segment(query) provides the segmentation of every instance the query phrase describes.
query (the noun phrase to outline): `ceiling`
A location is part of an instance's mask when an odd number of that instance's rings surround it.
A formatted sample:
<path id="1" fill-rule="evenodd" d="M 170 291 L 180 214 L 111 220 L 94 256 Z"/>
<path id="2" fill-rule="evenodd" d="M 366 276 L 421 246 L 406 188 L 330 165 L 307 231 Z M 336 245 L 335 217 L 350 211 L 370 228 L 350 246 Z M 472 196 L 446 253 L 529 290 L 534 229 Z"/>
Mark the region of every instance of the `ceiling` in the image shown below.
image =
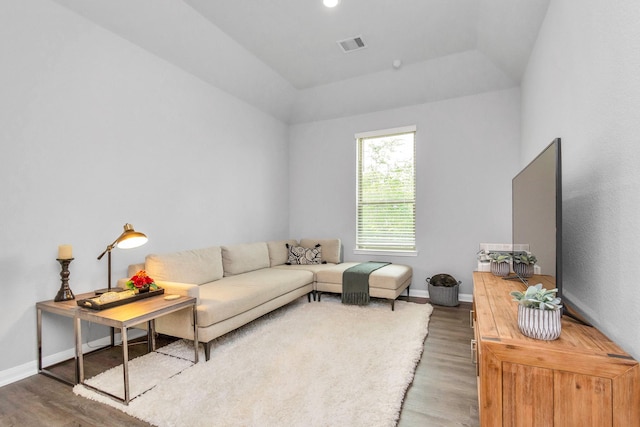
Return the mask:
<path id="1" fill-rule="evenodd" d="M 375 110 L 518 86 L 520 82 L 550 0 L 344 0 L 334 9 L 324 7 L 321 0 L 135 0 L 53 0 L 194 75 L 287 122 L 297 122 L 340 115 L 367 112 L 371 99 L 359 106 L 348 102 L 373 85 L 380 87 L 386 102 L 374 99 Z M 360 35 L 368 47 L 345 54 L 336 41 Z M 395 59 L 402 62 L 399 68 L 392 66 Z M 336 113 L 335 105 L 346 105 Z M 431 84 L 423 84 L 427 76 Z M 329 104 L 323 110 L 319 105 Z"/>
<path id="2" fill-rule="evenodd" d="M 337 7 L 330 9 L 323 6 L 321 0 L 279 0 L 271 1 L 239 0 L 229 1 L 185 0 L 191 6 L 288 80 L 297 89 L 312 87 L 391 68 L 393 60 L 400 59 L 407 65 L 476 48 L 478 12 L 477 0 L 422 0 L 414 1 L 382 0 L 344 0 Z M 360 34 L 368 47 L 362 50 L 345 54 L 336 42 Z"/>

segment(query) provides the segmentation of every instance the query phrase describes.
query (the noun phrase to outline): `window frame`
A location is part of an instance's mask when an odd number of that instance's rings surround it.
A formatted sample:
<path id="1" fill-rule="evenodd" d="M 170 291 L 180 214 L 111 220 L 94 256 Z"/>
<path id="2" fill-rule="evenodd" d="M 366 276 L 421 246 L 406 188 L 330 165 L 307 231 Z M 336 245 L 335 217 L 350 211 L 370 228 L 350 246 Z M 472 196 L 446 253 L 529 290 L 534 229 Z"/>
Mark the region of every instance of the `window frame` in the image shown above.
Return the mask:
<path id="1" fill-rule="evenodd" d="M 416 142 L 417 126 L 411 125 L 401 127 L 357 133 L 355 134 L 356 148 L 356 222 L 354 254 L 373 255 L 412 256 L 417 256 L 416 221 L 416 206 L 417 202 L 416 177 L 417 162 L 416 161 Z M 408 203 L 412 204 L 413 212 L 413 245 L 405 249 L 397 248 L 403 244 L 395 245 L 387 245 L 381 244 L 377 246 L 371 243 L 365 244 L 361 243 L 361 238 L 360 234 L 361 226 L 361 207 L 364 203 L 361 199 L 362 193 L 361 194 L 362 167 L 363 145 L 367 139 L 386 137 L 413 133 L 413 151 L 412 155 L 413 169 L 413 198 L 400 201 L 402 203 Z M 375 204 L 385 204 L 390 202 L 376 202 Z M 369 201 L 368 205 L 373 204 Z"/>

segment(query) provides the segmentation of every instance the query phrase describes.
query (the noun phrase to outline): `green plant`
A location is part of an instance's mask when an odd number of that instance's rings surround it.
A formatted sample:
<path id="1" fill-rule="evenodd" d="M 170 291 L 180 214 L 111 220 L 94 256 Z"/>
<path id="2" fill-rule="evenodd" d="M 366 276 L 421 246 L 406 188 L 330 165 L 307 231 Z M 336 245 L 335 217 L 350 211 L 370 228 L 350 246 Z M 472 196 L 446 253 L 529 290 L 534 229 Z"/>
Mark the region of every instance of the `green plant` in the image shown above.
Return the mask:
<path id="1" fill-rule="evenodd" d="M 521 264 L 532 265 L 536 264 L 537 260 L 536 256 L 534 254 L 530 253 L 523 252 L 513 256 L 513 262 Z"/>
<path id="2" fill-rule="evenodd" d="M 488 255 L 492 262 L 501 263 L 505 262 L 509 262 L 511 260 L 511 256 L 509 253 L 503 252 L 493 252 Z"/>
<path id="3" fill-rule="evenodd" d="M 542 287 L 541 283 L 534 286 L 529 286 L 525 292 L 519 291 L 513 291 L 509 294 L 513 297 L 513 301 L 518 301 L 520 305 L 527 307 L 543 310 L 555 310 L 562 307 L 560 298 L 556 297 L 557 289 L 548 290 Z"/>

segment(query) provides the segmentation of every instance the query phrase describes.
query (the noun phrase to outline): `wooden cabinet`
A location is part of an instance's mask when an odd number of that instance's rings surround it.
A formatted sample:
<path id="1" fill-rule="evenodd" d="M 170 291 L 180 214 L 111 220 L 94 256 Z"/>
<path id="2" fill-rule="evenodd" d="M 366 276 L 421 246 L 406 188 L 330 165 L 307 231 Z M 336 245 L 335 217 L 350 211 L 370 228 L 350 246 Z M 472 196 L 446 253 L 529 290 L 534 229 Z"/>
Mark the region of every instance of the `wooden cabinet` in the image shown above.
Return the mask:
<path id="1" fill-rule="evenodd" d="M 472 317 L 475 338 L 473 346 L 478 368 L 478 395 L 481 426 L 536 426 L 578 427 L 593 426 L 640 427 L 640 366 L 637 362 L 595 328 L 582 325 L 566 316 L 562 320 L 562 332 L 559 339 L 552 341 L 535 340 L 520 334 L 517 325 L 517 303 L 511 300 L 510 291 L 525 289 L 522 283 L 503 280 L 485 272 L 474 272 L 474 297 Z M 542 275 L 529 280 L 531 284 L 542 283 L 547 288 L 551 287 Z"/>

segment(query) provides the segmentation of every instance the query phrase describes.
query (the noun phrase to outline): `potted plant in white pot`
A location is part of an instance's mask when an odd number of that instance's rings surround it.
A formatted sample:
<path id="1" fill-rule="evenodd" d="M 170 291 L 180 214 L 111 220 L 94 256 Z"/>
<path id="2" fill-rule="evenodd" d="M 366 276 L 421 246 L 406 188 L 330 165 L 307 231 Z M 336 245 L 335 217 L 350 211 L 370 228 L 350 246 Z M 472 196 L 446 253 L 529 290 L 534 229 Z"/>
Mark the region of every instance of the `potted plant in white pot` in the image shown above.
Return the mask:
<path id="1" fill-rule="evenodd" d="M 562 310 L 561 299 L 556 296 L 558 289 L 546 290 L 540 283 L 534 286 L 529 286 L 525 292 L 519 291 L 513 291 L 510 293 L 514 300 L 518 302 L 518 327 L 523 334 L 529 337 L 544 340 L 555 340 L 560 336 L 561 330 L 561 322 Z"/>
<path id="2" fill-rule="evenodd" d="M 508 276 L 510 272 L 510 268 L 511 254 L 504 252 L 493 252 L 488 255 L 491 261 L 490 269 L 491 273 L 496 276 L 503 277 Z"/>
<path id="3" fill-rule="evenodd" d="M 524 278 L 529 278 L 533 276 L 534 272 L 534 265 L 536 264 L 537 260 L 536 256 L 532 253 L 522 252 L 513 256 L 513 269 L 515 273 Z"/>

